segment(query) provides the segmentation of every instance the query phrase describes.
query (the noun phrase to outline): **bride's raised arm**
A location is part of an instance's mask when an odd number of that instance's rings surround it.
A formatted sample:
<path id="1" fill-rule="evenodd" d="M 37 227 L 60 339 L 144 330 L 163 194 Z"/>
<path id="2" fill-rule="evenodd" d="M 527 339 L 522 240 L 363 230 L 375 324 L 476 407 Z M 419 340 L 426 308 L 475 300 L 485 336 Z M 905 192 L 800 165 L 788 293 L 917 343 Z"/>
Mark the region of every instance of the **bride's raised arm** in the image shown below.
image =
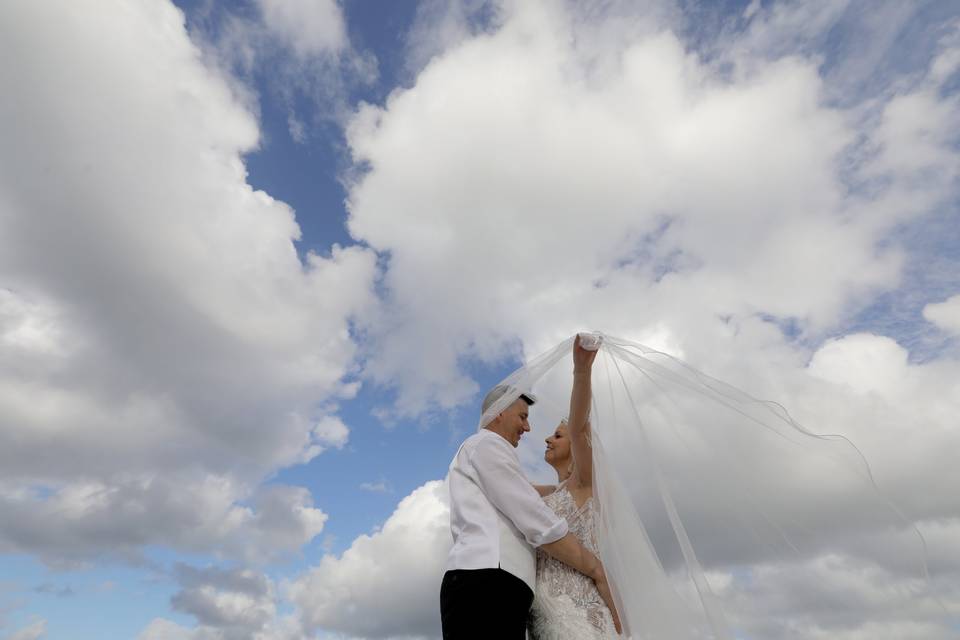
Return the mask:
<path id="1" fill-rule="evenodd" d="M 585 349 L 580 345 L 581 339 L 579 335 L 575 339 L 573 350 L 574 370 L 568 424 L 572 455 L 578 480 L 582 486 L 592 486 L 592 454 L 590 440 L 590 431 L 589 414 L 592 395 L 591 382 L 592 366 L 598 351 Z"/>

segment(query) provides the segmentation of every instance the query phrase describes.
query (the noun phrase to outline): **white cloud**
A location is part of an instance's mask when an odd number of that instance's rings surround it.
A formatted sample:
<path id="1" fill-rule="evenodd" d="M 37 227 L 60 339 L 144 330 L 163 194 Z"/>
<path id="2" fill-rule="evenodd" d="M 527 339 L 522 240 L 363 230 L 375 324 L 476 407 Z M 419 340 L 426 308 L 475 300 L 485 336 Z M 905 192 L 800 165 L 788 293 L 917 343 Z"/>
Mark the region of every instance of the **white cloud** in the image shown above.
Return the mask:
<path id="1" fill-rule="evenodd" d="M 931 303 L 924 307 L 923 312 L 924 318 L 946 332 L 953 334 L 960 335 L 960 293 L 938 303 Z"/>
<path id="2" fill-rule="evenodd" d="M 853 3 L 849 0 L 829 0 L 821 3 L 785 2 L 769 3 L 765 8 L 761 2 L 751 3 L 744 12 L 744 19 L 749 21 L 748 27 L 742 32 L 737 32 L 719 43 L 722 53 L 746 61 L 750 59 L 766 61 L 799 52 L 810 53 L 811 44 L 815 44 L 837 24 Z"/>
<path id="3" fill-rule="evenodd" d="M 432 481 L 418 488 L 399 503 L 395 511 L 380 529 L 369 535 L 362 535 L 340 556 L 325 556 L 320 563 L 288 586 L 288 596 L 296 605 L 305 629 L 312 631 L 319 629 L 367 638 L 436 636 L 439 625 L 439 587 L 447 553 L 452 543 L 449 531 L 448 489 L 445 482 Z"/>
<path id="4" fill-rule="evenodd" d="M 196 569 L 181 565 L 178 569 L 182 589 L 172 597 L 171 603 L 174 609 L 195 617 L 201 625 L 223 629 L 253 632 L 262 631 L 276 615 L 276 607 L 273 600 L 272 585 L 265 577 L 248 570 L 225 571 L 214 569 Z"/>
<path id="5" fill-rule="evenodd" d="M 868 392 L 872 391 L 883 394 L 896 391 L 901 385 L 908 384 L 906 377 L 908 373 L 908 352 L 888 337 L 863 334 L 845 336 L 839 339 L 827 342 L 815 353 L 809 367 L 810 374 L 833 383 L 847 385 L 858 392 Z"/>
<path id="6" fill-rule="evenodd" d="M 0 492 L 0 513 L 9 526 L 5 527 L 0 547 L 8 552 L 31 553 L 52 564 L 74 564 L 100 557 L 137 562 L 142 562 L 141 549 L 148 545 L 170 546 L 184 550 L 260 562 L 291 556 L 322 531 L 327 518 L 323 511 L 313 506 L 309 492 L 301 487 L 267 486 L 252 490 L 221 475 L 180 472 L 153 476 L 138 474 L 111 477 L 108 481 L 71 481 L 53 490 L 22 489 L 18 483 L 4 483 Z"/>
<path id="7" fill-rule="evenodd" d="M 31 353 L 46 353 L 62 351 L 67 348 L 58 332 L 55 311 L 50 305 L 35 301 L 28 301 L 6 289 L 0 289 L 0 338 L 6 350 L 27 354 Z"/>
<path id="8" fill-rule="evenodd" d="M 334 416 L 327 416 L 315 426 L 313 431 L 315 438 L 324 445 L 338 448 L 342 448 L 347 442 L 349 435 L 349 430 L 345 424 L 338 418 Z"/>
<path id="9" fill-rule="evenodd" d="M 224 74 L 208 66 L 185 30 L 183 15 L 168 2 L 153 0 L 132 6 L 118 1 L 113 10 L 99 3 L 3 3 L 0 78 L 18 98 L 0 111 L 0 280 L 0 415 L 0 507 L 16 524 L 0 533 L 2 547 L 67 562 L 108 553 L 136 556 L 139 544 L 158 544 L 198 550 L 220 549 L 248 558 L 291 552 L 318 533 L 326 517 L 299 488 L 255 489 L 263 476 L 345 443 L 349 430 L 334 416 L 337 400 L 353 396 L 357 385 L 343 380 L 356 357 L 348 321 L 370 303 L 376 257 L 360 247 L 333 247 L 329 255 L 299 258 L 293 242 L 300 234 L 290 207 L 247 185 L 243 157 L 260 143 L 257 122 Z"/>
<path id="10" fill-rule="evenodd" d="M 347 132 L 356 163 L 368 169 L 350 188 L 350 231 L 389 257 L 383 311 L 367 320 L 377 341 L 366 370 L 373 380 L 399 388 L 396 410 L 403 414 L 461 403 L 478 391 L 459 368 L 464 358 L 489 362 L 517 355 L 517 336 L 526 344 L 550 344 L 586 325 L 625 335 L 667 324 L 683 343 L 698 342 L 705 351 L 716 338 L 718 317 L 741 319 L 760 313 L 795 319 L 800 329 L 815 336 L 837 327 L 880 292 L 897 289 L 904 254 L 889 238 L 898 224 L 924 216 L 954 193 L 957 157 L 950 144 L 958 111 L 953 99 L 939 98 L 926 84 L 888 101 L 875 118 L 830 106 L 816 58 L 797 55 L 746 60 L 730 53 L 733 72 L 724 72 L 701 60 L 671 31 L 628 33 L 580 24 L 555 4 L 533 2 L 503 6 L 503 26 L 492 33 L 461 40 L 431 60 L 409 89 L 395 91 L 385 105 L 361 107 Z M 911 114 L 926 113 L 919 126 Z"/>
<path id="11" fill-rule="evenodd" d="M 138 634 L 138 640 L 304 640 L 308 637 L 303 634 L 295 618 L 278 613 L 278 605 L 274 583 L 265 575 L 246 569 L 225 569 L 214 567 L 198 568 L 179 563 L 175 568 L 175 577 L 181 588 L 171 599 L 173 609 L 196 618 L 197 624 L 192 627 L 187 627 L 163 618 L 155 618 Z"/>
<path id="12" fill-rule="evenodd" d="M 45 637 L 47 628 L 47 620 L 41 619 L 32 623 L 27 626 L 16 631 L 7 637 L 6 640 L 39 640 Z"/>
<path id="13" fill-rule="evenodd" d="M 377 493 L 387 493 L 392 491 L 388 483 L 384 479 L 377 482 L 365 482 L 360 484 L 361 490 Z"/>
<path id="14" fill-rule="evenodd" d="M 203 640 L 202 636 L 198 632 L 169 620 L 161 618 L 154 618 L 147 626 L 137 637 L 137 640 Z"/>
<path id="15" fill-rule="evenodd" d="M 350 93 L 356 87 L 370 87 L 378 78 L 378 61 L 371 51 L 353 46 L 348 35 L 343 8 L 336 0 L 255 0 L 253 13 L 242 7 L 214 3 L 191 12 L 191 35 L 211 62 L 236 74 L 234 88 L 252 111 L 259 111 L 260 96 L 253 93 L 252 87 L 264 93 L 264 98 L 286 111 L 287 133 L 294 142 L 305 145 L 314 142 L 317 126 L 329 127 L 331 123 L 340 124 L 350 111 Z"/>
<path id="16" fill-rule="evenodd" d="M 483 31 L 485 27 L 492 26 L 484 24 L 485 10 L 496 14 L 496 5 L 485 0 L 424 0 L 418 3 L 413 21 L 405 36 L 405 51 L 404 59 L 406 71 L 413 79 L 434 56 L 438 55 Z M 495 26 L 497 22 L 497 15 L 489 15 L 489 21 Z"/>
<path id="17" fill-rule="evenodd" d="M 306 57 L 326 53 L 336 52 L 344 48 L 348 43 L 343 13 L 336 0 L 257 0 L 266 26 L 274 33 L 292 46 L 298 55 Z"/>
<path id="18" fill-rule="evenodd" d="M 746 580 L 730 582 L 721 593 L 721 597 L 733 598 L 750 614 L 731 622 L 747 636 L 772 640 L 793 638 L 812 640 L 835 638 L 850 640 L 865 638 L 941 640 L 951 637 L 953 633 L 947 620 L 936 621 L 939 605 L 928 597 L 915 599 L 906 608 L 904 594 L 922 590 L 923 586 L 918 580 L 878 571 L 848 558 L 826 556 L 785 566 L 761 566 L 756 568 Z"/>

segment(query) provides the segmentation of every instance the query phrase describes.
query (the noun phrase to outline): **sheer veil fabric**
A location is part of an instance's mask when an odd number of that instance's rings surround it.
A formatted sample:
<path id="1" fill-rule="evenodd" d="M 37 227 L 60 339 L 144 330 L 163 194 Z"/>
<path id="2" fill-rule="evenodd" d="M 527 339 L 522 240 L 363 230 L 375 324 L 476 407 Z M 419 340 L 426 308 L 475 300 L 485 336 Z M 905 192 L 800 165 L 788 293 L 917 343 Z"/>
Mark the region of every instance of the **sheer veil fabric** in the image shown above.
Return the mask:
<path id="1" fill-rule="evenodd" d="M 624 627 L 624 636 L 639 640 L 735 639 L 746 636 L 750 594 L 789 572 L 770 570 L 812 560 L 854 557 L 863 569 L 883 564 L 894 548 L 899 562 L 915 569 L 919 585 L 925 585 L 926 554 L 922 536 L 878 489 L 864 458 L 854 444 L 842 436 L 817 434 L 796 423 L 781 405 L 756 398 L 696 370 L 672 356 L 626 340 L 594 333 L 600 350 L 593 367 L 592 444 L 595 501 L 599 509 L 598 543 Z M 480 429 L 525 392 L 539 396 L 533 411 L 564 415 L 572 382 L 572 337 L 534 359 L 501 382 L 510 389 L 481 416 Z M 864 540 L 885 540 L 883 551 L 865 552 Z M 919 594 L 903 593 L 905 601 Z"/>

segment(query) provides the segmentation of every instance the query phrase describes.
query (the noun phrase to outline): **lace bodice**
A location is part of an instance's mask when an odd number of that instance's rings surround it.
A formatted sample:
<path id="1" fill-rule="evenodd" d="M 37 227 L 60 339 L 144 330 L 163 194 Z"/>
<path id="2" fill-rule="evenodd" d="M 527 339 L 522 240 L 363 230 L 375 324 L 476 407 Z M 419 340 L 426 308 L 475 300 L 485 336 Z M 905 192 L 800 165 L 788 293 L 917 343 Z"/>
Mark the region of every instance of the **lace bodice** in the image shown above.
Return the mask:
<path id="1" fill-rule="evenodd" d="M 538 640 L 564 640 L 596 638 L 617 638 L 612 618 L 593 581 L 588 577 L 538 550 L 537 555 L 537 592 L 532 611 L 532 636 Z M 576 536 L 584 547 L 599 556 L 596 534 L 597 513 L 593 496 L 578 508 L 572 495 L 562 484 L 555 492 L 545 497 L 545 501 L 557 515 L 566 519 L 570 532 Z"/>

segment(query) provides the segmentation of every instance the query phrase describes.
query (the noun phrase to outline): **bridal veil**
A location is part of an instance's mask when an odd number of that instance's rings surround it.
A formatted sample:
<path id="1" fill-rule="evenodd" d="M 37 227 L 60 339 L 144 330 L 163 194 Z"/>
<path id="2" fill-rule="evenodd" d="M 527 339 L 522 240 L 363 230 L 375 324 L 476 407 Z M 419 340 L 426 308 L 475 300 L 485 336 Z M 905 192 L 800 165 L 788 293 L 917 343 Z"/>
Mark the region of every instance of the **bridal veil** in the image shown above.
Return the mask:
<path id="1" fill-rule="evenodd" d="M 858 567 L 867 567 L 878 558 L 862 547 L 864 538 L 893 540 L 900 560 L 916 570 L 918 589 L 924 587 L 925 553 L 922 537 L 876 485 L 866 461 L 854 444 L 842 436 L 817 433 L 798 424 L 781 405 L 757 398 L 702 373 L 671 356 L 633 342 L 593 333 L 599 352 L 593 367 L 592 439 L 594 492 L 600 514 L 599 546 L 627 636 L 636 640 L 746 639 L 751 595 L 771 586 L 771 580 L 789 580 L 789 567 L 805 561 L 857 557 Z M 530 361 L 500 383 L 508 389 L 480 418 L 481 428 L 524 393 L 538 396 L 531 421 L 561 417 L 566 412 L 572 380 L 571 354 L 574 337 Z M 822 598 L 831 598 L 832 585 L 823 585 Z M 768 611 L 769 616 L 785 615 L 786 611 Z"/>

